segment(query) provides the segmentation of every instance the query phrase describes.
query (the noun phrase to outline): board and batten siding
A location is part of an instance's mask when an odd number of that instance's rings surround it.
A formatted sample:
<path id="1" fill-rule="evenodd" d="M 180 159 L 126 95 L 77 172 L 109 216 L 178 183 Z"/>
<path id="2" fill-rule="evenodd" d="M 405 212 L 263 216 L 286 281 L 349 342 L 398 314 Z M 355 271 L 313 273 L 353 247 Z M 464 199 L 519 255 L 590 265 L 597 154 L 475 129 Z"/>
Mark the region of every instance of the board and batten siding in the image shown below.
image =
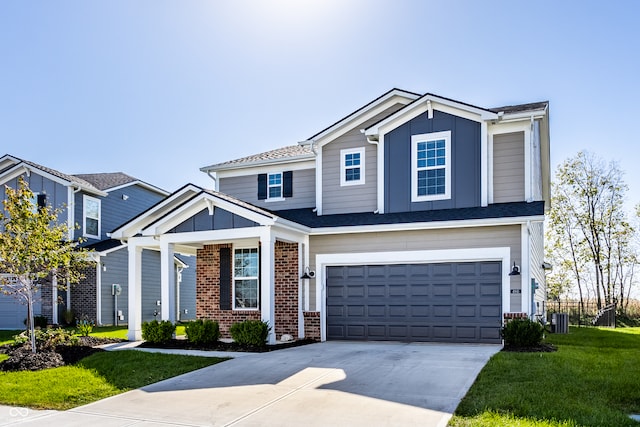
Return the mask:
<path id="1" fill-rule="evenodd" d="M 493 136 L 493 203 L 500 203 L 521 201 L 525 201 L 525 182 L 524 169 L 525 165 L 524 152 L 524 132 L 513 132 L 515 133 L 499 134 Z"/>
<path id="2" fill-rule="evenodd" d="M 323 191 L 322 195 L 323 215 L 374 211 L 377 209 L 377 146 L 368 143 L 365 136 L 356 128 L 331 143 L 323 147 L 322 162 Z M 365 154 L 364 166 L 365 172 L 365 183 L 360 185 L 341 186 L 341 150 L 351 148 L 365 148 Z"/>
<path id="3" fill-rule="evenodd" d="M 544 222 L 535 222 L 530 224 L 530 242 L 531 246 L 530 251 L 530 275 L 538 283 L 538 288 L 535 293 L 535 301 L 539 304 L 538 313 L 542 313 L 545 308 L 543 305 L 546 300 L 546 279 L 544 270 L 542 266 L 544 262 Z"/>
<path id="4" fill-rule="evenodd" d="M 293 170 L 293 196 L 282 201 L 274 201 L 258 200 L 258 187 L 257 174 L 251 175 L 233 177 L 221 178 L 219 184 L 219 191 L 226 194 L 259 207 L 271 210 L 277 210 L 307 208 L 311 208 L 315 207 L 315 169 Z M 287 166 L 283 166 L 283 171 L 287 170 Z"/>
<path id="5" fill-rule="evenodd" d="M 179 301 L 176 300 L 178 314 L 177 319 L 181 321 L 191 320 L 195 320 L 196 316 L 196 257 L 180 255 L 179 258 L 189 266 L 181 271 L 182 279 L 179 290 Z M 187 313 L 183 312 L 186 308 Z"/>
<path id="6" fill-rule="evenodd" d="M 128 251 L 127 246 L 109 253 L 105 256 L 101 257 L 101 262 L 103 265 L 103 270 L 101 273 L 101 324 L 114 325 L 115 317 L 115 298 L 112 294 L 112 284 L 119 284 L 121 287 L 121 293 L 117 299 L 118 310 L 122 311 L 125 319 L 118 324 L 124 324 L 128 322 Z"/>
<path id="7" fill-rule="evenodd" d="M 500 247 L 509 247 L 511 251 L 511 260 L 521 260 L 521 227 L 517 225 L 450 229 L 399 231 L 310 236 L 310 270 L 316 270 L 316 255 L 321 254 L 412 251 L 421 250 L 437 250 Z M 315 306 L 316 280 L 310 280 L 310 311 L 321 309 Z M 511 311 L 521 311 L 520 294 L 511 297 Z M 521 289 L 521 283 L 520 276 L 512 276 L 511 281 L 511 289 Z M 430 261 L 425 259 L 425 263 Z"/>
<path id="8" fill-rule="evenodd" d="M 165 198 L 163 195 L 138 185 L 129 185 L 129 186 L 109 192 L 107 196 L 101 199 L 102 239 L 106 238 L 106 234 L 157 203 Z M 82 220 L 82 215 L 75 220 Z"/>

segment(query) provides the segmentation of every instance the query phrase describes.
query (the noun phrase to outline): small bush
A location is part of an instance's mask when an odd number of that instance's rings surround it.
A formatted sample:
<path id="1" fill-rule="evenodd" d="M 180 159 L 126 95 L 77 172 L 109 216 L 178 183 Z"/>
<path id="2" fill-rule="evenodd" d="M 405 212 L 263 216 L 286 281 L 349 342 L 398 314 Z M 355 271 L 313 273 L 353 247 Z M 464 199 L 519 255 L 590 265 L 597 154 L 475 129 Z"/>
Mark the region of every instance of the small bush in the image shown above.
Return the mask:
<path id="1" fill-rule="evenodd" d="M 40 328 L 44 329 L 47 328 L 48 324 L 48 320 L 45 316 L 39 315 L 35 316 L 34 317 L 34 327 L 36 328 Z M 24 319 L 23 323 L 28 326 L 28 319 Z"/>
<path id="2" fill-rule="evenodd" d="M 233 324 L 230 329 L 230 333 L 233 340 L 239 344 L 245 345 L 264 346 L 267 340 L 269 332 L 271 328 L 267 323 L 260 320 L 247 320 L 245 321 Z"/>
<path id="3" fill-rule="evenodd" d="M 540 323 L 527 319 L 512 319 L 501 330 L 502 337 L 504 338 L 505 346 L 526 348 L 539 346 L 542 341 L 544 333 L 544 328 Z"/>
<path id="4" fill-rule="evenodd" d="M 176 327 L 171 321 L 160 321 L 154 320 L 152 321 L 142 323 L 142 336 L 145 341 L 152 343 L 164 343 L 170 341 L 173 337 Z"/>
<path id="5" fill-rule="evenodd" d="M 76 345 L 79 343 L 79 339 L 71 333 L 61 328 L 55 329 L 35 330 L 36 346 L 36 350 L 51 350 L 60 345 Z M 26 331 L 14 337 L 16 347 L 17 346 L 26 345 L 30 347 L 29 333 Z"/>
<path id="6" fill-rule="evenodd" d="M 80 319 L 78 319 L 76 323 L 77 329 L 78 334 L 85 337 L 90 335 L 89 334 L 93 331 L 94 322 L 87 317 L 88 316 L 84 316 Z"/>
<path id="7" fill-rule="evenodd" d="M 73 322 L 75 318 L 75 314 L 73 310 L 68 309 L 63 311 L 62 316 L 62 321 L 63 321 L 65 325 L 72 325 Z"/>
<path id="8" fill-rule="evenodd" d="M 186 323 L 185 327 L 185 331 L 188 341 L 194 344 L 211 344 L 217 342 L 220 336 L 219 326 L 218 322 L 207 319 L 200 319 Z"/>

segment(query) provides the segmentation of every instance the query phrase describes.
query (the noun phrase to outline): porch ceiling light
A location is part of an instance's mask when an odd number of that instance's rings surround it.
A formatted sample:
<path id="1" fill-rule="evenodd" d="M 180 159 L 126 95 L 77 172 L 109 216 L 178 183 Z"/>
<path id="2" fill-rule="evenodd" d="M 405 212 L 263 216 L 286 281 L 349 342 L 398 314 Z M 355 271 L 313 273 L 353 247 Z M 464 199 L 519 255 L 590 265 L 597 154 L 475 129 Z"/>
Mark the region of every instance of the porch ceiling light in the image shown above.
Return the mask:
<path id="1" fill-rule="evenodd" d="M 518 266 L 517 266 L 514 261 L 512 269 L 512 271 L 507 275 L 512 276 L 518 276 L 520 275 L 520 271 Z"/>

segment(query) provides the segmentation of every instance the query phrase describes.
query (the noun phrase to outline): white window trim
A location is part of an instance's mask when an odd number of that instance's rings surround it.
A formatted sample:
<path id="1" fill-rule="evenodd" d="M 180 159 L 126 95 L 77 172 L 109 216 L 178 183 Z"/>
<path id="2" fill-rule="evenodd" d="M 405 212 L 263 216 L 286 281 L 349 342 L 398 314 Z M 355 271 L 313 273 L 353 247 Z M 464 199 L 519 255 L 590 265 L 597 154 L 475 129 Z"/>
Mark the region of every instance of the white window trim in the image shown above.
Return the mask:
<path id="1" fill-rule="evenodd" d="M 340 150 L 340 186 L 346 186 L 361 185 L 365 184 L 365 147 L 361 147 L 357 148 L 346 149 Z M 346 173 L 347 169 L 351 169 L 355 167 L 346 167 L 345 163 L 345 159 L 346 155 L 356 153 L 360 154 L 360 165 L 356 167 L 360 168 L 360 179 L 352 181 L 346 181 Z"/>
<path id="2" fill-rule="evenodd" d="M 420 202 L 451 199 L 451 171 L 452 167 L 451 162 L 451 131 L 443 131 L 424 134 L 412 135 L 411 142 L 411 202 Z M 445 193 L 441 194 L 418 196 L 418 177 L 417 156 L 417 146 L 419 142 L 431 141 L 445 139 L 445 150 L 446 158 L 444 167 L 445 169 Z"/>
<path id="3" fill-rule="evenodd" d="M 101 200 L 87 195 L 83 195 L 83 236 L 98 239 L 100 239 L 101 233 Z M 97 220 L 98 222 L 98 226 L 97 235 L 88 234 L 86 230 L 87 230 L 86 224 L 87 214 L 86 209 L 87 205 L 87 201 L 95 201 L 98 205 L 98 216 Z"/>
<path id="4" fill-rule="evenodd" d="M 283 197 L 284 191 L 284 173 L 281 171 L 277 171 L 273 172 L 267 172 L 267 197 L 264 202 L 272 202 L 283 201 L 286 199 Z M 271 187 L 278 187 L 275 185 L 269 185 L 269 179 L 270 175 L 280 175 L 280 186 L 279 184 L 281 197 L 270 197 L 270 191 L 269 191 Z"/>
<path id="5" fill-rule="evenodd" d="M 255 246 L 234 246 L 232 249 L 232 309 L 236 311 L 260 311 L 260 253 L 260 248 Z M 236 283 L 235 266 L 235 254 L 236 250 L 241 250 L 244 249 L 256 249 L 258 252 L 258 275 L 254 277 L 241 277 L 238 279 L 255 279 L 257 284 L 257 300 L 258 302 L 257 307 L 254 308 L 236 307 L 236 298 L 235 296 L 236 292 L 235 281 Z"/>

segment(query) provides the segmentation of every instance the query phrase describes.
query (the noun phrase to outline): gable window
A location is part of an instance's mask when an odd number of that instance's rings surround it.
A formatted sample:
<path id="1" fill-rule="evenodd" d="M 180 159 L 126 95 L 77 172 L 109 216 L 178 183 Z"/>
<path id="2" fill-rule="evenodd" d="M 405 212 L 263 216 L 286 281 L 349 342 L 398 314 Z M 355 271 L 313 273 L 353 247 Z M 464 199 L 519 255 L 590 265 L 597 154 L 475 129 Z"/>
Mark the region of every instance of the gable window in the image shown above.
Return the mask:
<path id="1" fill-rule="evenodd" d="M 234 252 L 234 258 L 233 271 L 234 275 L 233 282 L 233 293 L 234 309 L 258 309 L 259 291 L 259 263 L 258 248 L 237 248 Z"/>
<path id="2" fill-rule="evenodd" d="M 33 196 L 30 200 L 32 205 L 32 211 L 34 214 L 45 208 L 47 203 L 46 194 L 34 193 L 33 192 Z"/>
<path id="3" fill-rule="evenodd" d="M 412 202 L 416 202 L 449 199 L 451 198 L 451 131 L 446 131 L 411 136 Z"/>
<path id="4" fill-rule="evenodd" d="M 101 204 L 100 200 L 86 195 L 83 198 L 83 235 L 86 237 L 90 237 L 98 239 L 100 238 L 101 226 Z"/>
<path id="5" fill-rule="evenodd" d="M 340 151 L 341 165 L 341 177 L 340 186 L 359 185 L 365 183 L 365 150 L 363 146 L 362 148 L 346 149 Z"/>
<path id="6" fill-rule="evenodd" d="M 273 201 L 281 201 L 288 197 L 292 197 L 292 183 L 293 171 L 286 171 L 284 172 L 275 172 L 259 174 L 258 177 L 258 200 Z"/>

